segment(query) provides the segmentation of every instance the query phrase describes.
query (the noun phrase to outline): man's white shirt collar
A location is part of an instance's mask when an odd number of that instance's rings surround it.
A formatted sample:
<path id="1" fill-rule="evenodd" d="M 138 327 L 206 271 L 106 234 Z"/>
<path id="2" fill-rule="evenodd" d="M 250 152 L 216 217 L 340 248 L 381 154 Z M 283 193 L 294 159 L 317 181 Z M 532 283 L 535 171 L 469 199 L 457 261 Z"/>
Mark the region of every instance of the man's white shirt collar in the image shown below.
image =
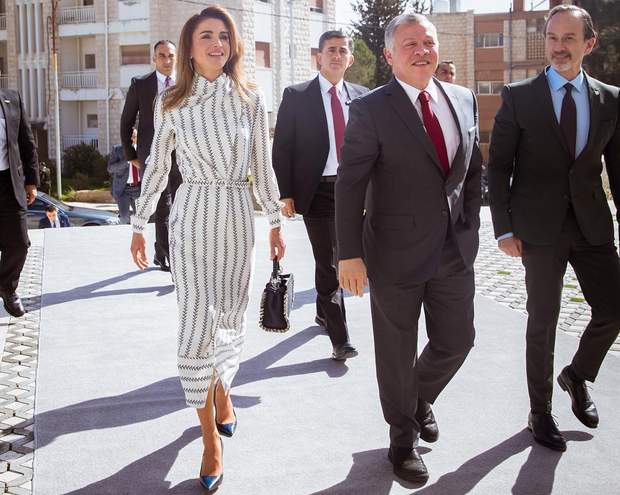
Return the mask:
<path id="1" fill-rule="evenodd" d="M 437 86 L 432 78 L 431 78 L 427 87 L 423 90 L 418 89 L 404 82 L 397 78 L 396 79 L 403 88 L 413 103 L 415 103 L 418 99 L 419 95 L 422 91 L 426 91 L 430 96 L 431 100 L 435 103 L 438 103 L 438 98 L 439 98 Z"/>
<path id="2" fill-rule="evenodd" d="M 326 79 L 320 72 L 318 76 L 319 78 L 319 82 L 322 94 L 328 93 L 332 86 L 335 86 L 331 82 Z M 337 91 L 339 95 L 342 95 L 343 88 L 344 84 L 344 80 L 342 78 L 336 85 Z"/>
<path id="3" fill-rule="evenodd" d="M 166 79 L 168 76 L 163 75 L 163 74 L 156 70 L 156 74 L 158 81 L 162 83 L 165 87 L 165 83 Z M 170 77 L 173 84 L 174 82 L 175 84 L 176 76 L 176 72 L 173 72 Z"/>

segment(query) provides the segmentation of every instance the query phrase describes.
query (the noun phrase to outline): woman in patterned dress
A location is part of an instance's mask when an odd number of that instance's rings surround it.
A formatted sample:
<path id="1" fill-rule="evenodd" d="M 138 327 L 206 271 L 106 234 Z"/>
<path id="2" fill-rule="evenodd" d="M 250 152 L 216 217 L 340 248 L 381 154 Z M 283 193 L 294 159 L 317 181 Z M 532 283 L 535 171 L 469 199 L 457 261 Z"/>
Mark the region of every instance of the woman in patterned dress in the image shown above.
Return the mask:
<path id="1" fill-rule="evenodd" d="M 245 318 L 253 258 L 254 236 L 253 208 L 247 175 L 251 170 L 254 189 L 271 227 L 269 238 L 271 258 L 283 256 L 285 247 L 280 231 L 280 209 L 279 194 L 271 164 L 269 134 L 262 95 L 241 78 L 242 44 L 232 17 L 221 7 L 209 7 L 187 20 L 179 41 L 176 86 L 162 94 L 155 106 L 155 134 L 136 212 L 132 218 L 133 234 L 131 249 L 136 264 L 142 269 L 148 266 L 143 231 L 157 199 L 166 186 L 173 148 L 183 179 L 170 214 L 170 263 L 176 289 L 180 320 L 178 338 L 178 369 L 187 404 L 197 409 L 205 448 L 200 473 L 200 482 L 207 491 L 215 491 L 223 478 L 221 433 L 231 437 L 237 424 L 230 396 L 230 386 L 237 371 L 245 333 Z"/>

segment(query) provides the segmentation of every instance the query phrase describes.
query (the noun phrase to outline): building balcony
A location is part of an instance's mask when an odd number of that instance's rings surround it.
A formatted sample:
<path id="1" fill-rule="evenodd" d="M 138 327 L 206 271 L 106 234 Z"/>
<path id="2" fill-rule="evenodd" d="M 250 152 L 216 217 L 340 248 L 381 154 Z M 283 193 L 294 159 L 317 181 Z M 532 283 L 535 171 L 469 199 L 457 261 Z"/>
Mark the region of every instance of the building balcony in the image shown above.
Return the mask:
<path id="1" fill-rule="evenodd" d="M 92 146 L 98 149 L 98 137 L 90 135 L 62 135 L 62 144 L 63 150 L 75 145 L 82 144 L 87 144 Z"/>
<path id="2" fill-rule="evenodd" d="M 0 89 L 7 89 L 8 87 L 8 76 L 0 76 Z"/>
<path id="3" fill-rule="evenodd" d="M 4 31 L 7 29 L 6 24 L 6 14 L 4 13 L 0 13 L 0 31 Z"/>
<path id="4" fill-rule="evenodd" d="M 61 74 L 61 87 L 67 89 L 78 89 L 97 88 L 97 71 L 80 71 L 78 72 L 66 72 Z"/>
<path id="5" fill-rule="evenodd" d="M 95 9 L 93 6 L 87 6 L 83 7 L 71 7 L 60 9 L 58 20 L 59 24 L 77 24 L 92 23 L 96 22 Z"/>

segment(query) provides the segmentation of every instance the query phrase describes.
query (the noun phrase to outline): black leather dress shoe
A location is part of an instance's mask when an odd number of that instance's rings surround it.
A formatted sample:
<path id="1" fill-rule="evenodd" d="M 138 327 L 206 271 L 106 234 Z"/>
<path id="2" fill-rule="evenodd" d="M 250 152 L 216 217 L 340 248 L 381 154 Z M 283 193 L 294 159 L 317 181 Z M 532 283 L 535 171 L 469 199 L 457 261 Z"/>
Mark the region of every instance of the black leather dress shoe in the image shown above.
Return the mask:
<path id="1" fill-rule="evenodd" d="M 415 417 L 420 427 L 420 438 L 426 442 L 431 443 L 437 441 L 439 434 L 438 426 L 436 421 L 430 404 L 422 399 L 419 398 Z"/>
<path id="2" fill-rule="evenodd" d="M 415 449 L 410 449 L 391 446 L 388 453 L 388 458 L 393 465 L 393 470 L 395 475 L 404 480 L 413 483 L 424 483 L 429 479 L 428 471 L 421 457 Z"/>
<path id="3" fill-rule="evenodd" d="M 154 265 L 155 265 L 159 266 L 161 270 L 166 272 L 170 272 L 170 267 L 168 263 L 166 261 L 164 257 L 164 259 L 160 259 L 156 257 L 155 257 L 153 261 Z"/>
<path id="4" fill-rule="evenodd" d="M 596 407 L 589 394 L 584 380 L 576 379 L 569 366 L 566 366 L 557 378 L 560 387 L 570 395 L 572 403 L 572 410 L 576 417 L 586 426 L 590 428 L 597 428 L 599 421 L 599 417 Z"/>
<path id="5" fill-rule="evenodd" d="M 4 307 L 8 314 L 14 317 L 19 317 L 23 316 L 26 312 L 22 303 L 18 295 L 13 291 L 0 291 L 0 298 L 2 298 Z"/>
<path id="6" fill-rule="evenodd" d="M 559 430 L 555 421 L 551 414 L 539 414 L 530 412 L 528 419 L 528 429 L 531 431 L 535 441 L 551 449 L 562 452 L 566 450 L 566 442 L 563 436 Z"/>
<path id="7" fill-rule="evenodd" d="M 339 361 L 343 361 L 350 358 L 357 357 L 358 353 L 357 349 L 349 343 L 334 345 L 333 348 L 332 359 Z"/>
<path id="8" fill-rule="evenodd" d="M 317 315 L 316 317 L 315 315 L 315 320 L 314 320 L 316 324 L 326 329 L 327 326 L 326 321 L 324 318 Z"/>

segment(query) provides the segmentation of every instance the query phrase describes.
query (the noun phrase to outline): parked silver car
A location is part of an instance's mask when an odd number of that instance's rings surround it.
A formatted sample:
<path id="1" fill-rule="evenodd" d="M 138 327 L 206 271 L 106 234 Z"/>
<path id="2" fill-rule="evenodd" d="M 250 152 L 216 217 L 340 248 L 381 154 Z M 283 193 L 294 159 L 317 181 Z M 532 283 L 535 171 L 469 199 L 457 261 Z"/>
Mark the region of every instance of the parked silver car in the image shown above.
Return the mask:
<path id="1" fill-rule="evenodd" d="M 55 205 L 60 216 L 64 216 L 69 219 L 71 226 L 88 226 L 119 225 L 120 221 L 117 215 L 111 212 L 92 208 L 75 207 L 66 204 L 39 191 L 35 200 L 28 208 L 27 215 L 28 229 L 38 229 L 40 220 L 46 216 L 46 208 L 51 204 Z"/>

